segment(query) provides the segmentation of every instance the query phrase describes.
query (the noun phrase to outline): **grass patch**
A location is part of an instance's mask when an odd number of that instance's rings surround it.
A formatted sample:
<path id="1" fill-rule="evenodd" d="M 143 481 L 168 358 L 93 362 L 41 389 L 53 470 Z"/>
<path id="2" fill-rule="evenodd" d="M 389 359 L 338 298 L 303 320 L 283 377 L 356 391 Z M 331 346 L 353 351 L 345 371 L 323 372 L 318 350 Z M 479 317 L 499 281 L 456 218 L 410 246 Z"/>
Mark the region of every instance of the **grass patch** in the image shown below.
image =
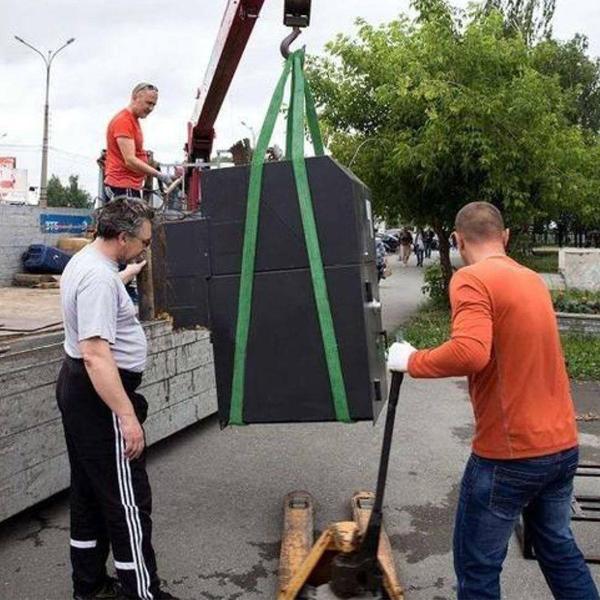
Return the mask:
<path id="1" fill-rule="evenodd" d="M 420 349 L 437 346 L 450 338 L 450 315 L 447 309 L 424 304 L 418 313 L 397 330 L 397 333 L 401 333 L 404 339 Z M 565 357 L 568 364 L 568 373 L 571 378 L 581 380 L 593 380 L 600 381 L 600 336 L 583 335 L 571 332 L 563 332 L 561 338 Z"/>
<path id="2" fill-rule="evenodd" d="M 600 292 L 571 289 L 552 291 L 553 304 L 556 311 L 560 312 L 582 314 L 600 314 Z"/>
<path id="3" fill-rule="evenodd" d="M 450 316 L 447 308 L 437 307 L 430 303 L 422 306 L 418 313 L 402 326 L 397 332 L 402 334 L 402 337 L 418 348 L 426 348 L 439 345 L 448 339 L 450 334 Z"/>
<path id="4" fill-rule="evenodd" d="M 516 254 L 511 256 L 515 261 L 532 270 L 541 273 L 558 273 L 558 252 L 553 252 L 553 253 L 529 255 Z"/>
<path id="5" fill-rule="evenodd" d="M 569 376 L 574 379 L 587 380 L 600 380 L 600 336 L 584 335 L 571 332 L 560 333 L 564 352 L 568 367 Z"/>

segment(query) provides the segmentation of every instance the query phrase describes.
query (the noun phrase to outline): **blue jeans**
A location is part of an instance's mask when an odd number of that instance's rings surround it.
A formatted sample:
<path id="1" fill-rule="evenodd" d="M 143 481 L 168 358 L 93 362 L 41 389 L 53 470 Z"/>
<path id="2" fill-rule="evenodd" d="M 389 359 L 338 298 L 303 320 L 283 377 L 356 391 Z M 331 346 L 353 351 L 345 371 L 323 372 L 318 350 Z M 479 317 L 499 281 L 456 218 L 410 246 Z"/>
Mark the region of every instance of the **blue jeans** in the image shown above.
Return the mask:
<path id="1" fill-rule="evenodd" d="M 570 527 L 573 480 L 579 459 L 578 447 L 551 455 L 521 460 L 488 460 L 472 454 L 467 464 L 461 485 L 454 532 L 454 565 L 457 578 L 457 594 L 459 600 L 500 600 L 500 575 L 510 539 L 517 521 L 525 508 L 536 556 L 554 598 L 561 600 L 599 600 L 598 592 L 582 554 L 576 544 Z"/>

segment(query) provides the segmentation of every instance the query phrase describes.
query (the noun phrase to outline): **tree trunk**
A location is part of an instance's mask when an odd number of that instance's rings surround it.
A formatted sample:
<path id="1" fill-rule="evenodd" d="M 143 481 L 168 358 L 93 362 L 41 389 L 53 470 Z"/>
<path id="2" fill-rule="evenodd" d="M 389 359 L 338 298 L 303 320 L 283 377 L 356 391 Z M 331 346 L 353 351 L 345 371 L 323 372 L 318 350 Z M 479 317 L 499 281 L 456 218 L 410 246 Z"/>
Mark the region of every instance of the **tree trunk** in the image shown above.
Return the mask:
<path id="1" fill-rule="evenodd" d="M 450 259 L 450 245 L 448 232 L 442 227 L 438 227 L 434 226 L 434 229 L 438 237 L 440 261 L 442 272 L 444 279 L 444 289 L 448 297 L 450 281 L 453 271 Z"/>

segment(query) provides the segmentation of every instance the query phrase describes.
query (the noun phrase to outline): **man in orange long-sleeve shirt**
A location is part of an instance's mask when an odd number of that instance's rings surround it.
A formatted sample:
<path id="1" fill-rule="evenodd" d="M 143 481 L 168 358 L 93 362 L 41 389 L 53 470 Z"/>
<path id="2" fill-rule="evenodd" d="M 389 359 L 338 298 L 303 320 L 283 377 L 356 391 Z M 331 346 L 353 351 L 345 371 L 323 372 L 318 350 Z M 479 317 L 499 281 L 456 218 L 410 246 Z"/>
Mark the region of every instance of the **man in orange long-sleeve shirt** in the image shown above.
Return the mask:
<path id="1" fill-rule="evenodd" d="M 508 235 L 499 210 L 489 203 L 475 202 L 462 207 L 456 218 L 456 235 L 459 251 L 466 265 L 453 276 L 450 287 L 452 314 L 452 338 L 437 348 L 418 351 L 406 342 L 392 344 L 388 359 L 388 368 L 420 378 L 467 376 L 476 425 L 472 453 L 463 476 L 454 532 L 454 562 L 459 600 L 500 599 L 499 578 L 511 534 L 521 513 L 526 510 L 537 558 L 554 597 L 560 599 L 599 600 L 597 589 L 570 529 L 571 501 L 574 474 L 578 463 L 578 446 L 574 409 L 554 312 L 548 290 L 539 275 L 513 261 L 505 252 Z"/>

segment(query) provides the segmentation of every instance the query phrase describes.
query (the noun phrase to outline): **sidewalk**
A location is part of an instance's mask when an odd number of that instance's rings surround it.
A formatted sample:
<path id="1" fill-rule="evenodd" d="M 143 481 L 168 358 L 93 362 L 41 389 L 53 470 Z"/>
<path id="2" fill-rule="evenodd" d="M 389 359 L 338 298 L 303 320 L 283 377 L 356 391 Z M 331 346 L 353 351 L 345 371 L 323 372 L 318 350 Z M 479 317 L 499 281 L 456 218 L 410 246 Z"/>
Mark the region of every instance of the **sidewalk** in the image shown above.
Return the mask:
<path id="1" fill-rule="evenodd" d="M 308 489 L 317 500 L 315 524 L 319 531 L 331 521 L 348 518 L 348 503 L 354 490 L 374 488 L 383 429 L 383 418 L 374 427 L 366 422 L 350 426 L 333 424 L 251 426 L 220 431 L 216 419 L 209 419 L 150 449 L 149 471 L 154 490 L 154 537 L 159 569 L 167 590 L 187 600 L 269 600 L 275 597 L 283 496 L 293 489 Z M 452 527 L 460 477 L 469 451 L 472 417 L 464 380 L 413 380 L 407 377 L 401 391 L 384 509 L 386 527 L 393 545 L 400 578 L 406 588 L 406 600 L 448 600 L 455 598 L 451 548 Z M 70 597 L 70 572 L 68 552 L 68 515 L 66 495 L 62 495 L 38 509 L 0 526 L 0 598 L 14 600 L 64 600 Z M 422 272 L 415 267 L 401 268 L 392 258 L 393 275 L 381 285 L 385 327 L 391 330 L 415 310 L 419 300 Z M 536 563 L 523 560 L 513 539 L 502 579 L 505 600 L 546 600 L 551 597 Z M 582 458 L 600 462 L 600 422 L 592 422 L 582 425 Z M 575 526 L 583 546 L 598 553 L 598 528 L 592 523 L 586 528 Z M 592 403 L 599 389 L 586 389 Z M 591 567 L 600 585 L 600 566 Z M 318 593 L 321 599 L 332 597 L 325 591 Z"/>

